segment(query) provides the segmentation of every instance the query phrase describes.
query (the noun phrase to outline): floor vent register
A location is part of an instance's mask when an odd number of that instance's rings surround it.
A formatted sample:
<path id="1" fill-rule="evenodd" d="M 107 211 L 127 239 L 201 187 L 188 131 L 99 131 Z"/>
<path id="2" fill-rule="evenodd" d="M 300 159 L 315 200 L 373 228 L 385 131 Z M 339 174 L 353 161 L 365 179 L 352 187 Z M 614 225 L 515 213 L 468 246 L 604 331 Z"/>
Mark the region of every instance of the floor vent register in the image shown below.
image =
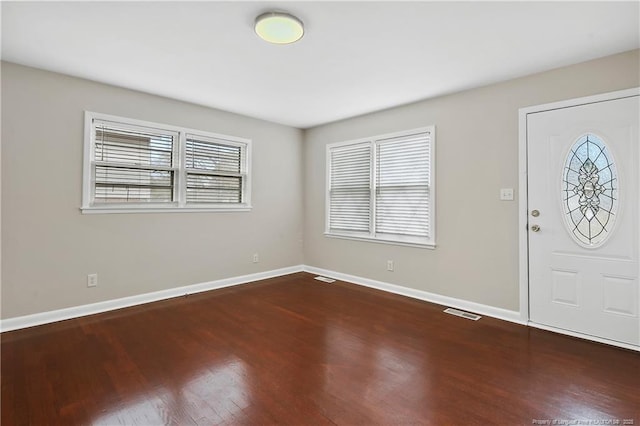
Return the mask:
<path id="1" fill-rule="evenodd" d="M 471 320 L 476 321 L 483 317 L 480 316 L 472 313 L 462 311 L 452 308 L 448 308 L 444 310 L 444 312 L 449 314 L 461 317 Z"/>
<path id="2" fill-rule="evenodd" d="M 327 277 L 321 276 L 317 276 L 313 279 L 327 283 L 332 283 L 336 281 L 336 280 Z"/>

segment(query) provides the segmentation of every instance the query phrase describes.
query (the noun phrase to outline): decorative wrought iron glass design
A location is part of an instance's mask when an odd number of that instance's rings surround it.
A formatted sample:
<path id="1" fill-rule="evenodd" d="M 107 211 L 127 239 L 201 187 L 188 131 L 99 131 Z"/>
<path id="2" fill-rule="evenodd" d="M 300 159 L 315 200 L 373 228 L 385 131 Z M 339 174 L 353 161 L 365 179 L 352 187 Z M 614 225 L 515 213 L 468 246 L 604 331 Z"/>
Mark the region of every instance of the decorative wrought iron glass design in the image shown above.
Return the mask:
<path id="1" fill-rule="evenodd" d="M 580 244 L 587 247 L 596 247 L 603 243 L 611 231 L 616 218 L 618 207 L 618 176 L 612 156 L 601 138 L 593 134 L 587 134 L 577 139 L 571 148 L 566 158 L 563 173 L 562 192 L 565 222 L 572 237 Z"/>

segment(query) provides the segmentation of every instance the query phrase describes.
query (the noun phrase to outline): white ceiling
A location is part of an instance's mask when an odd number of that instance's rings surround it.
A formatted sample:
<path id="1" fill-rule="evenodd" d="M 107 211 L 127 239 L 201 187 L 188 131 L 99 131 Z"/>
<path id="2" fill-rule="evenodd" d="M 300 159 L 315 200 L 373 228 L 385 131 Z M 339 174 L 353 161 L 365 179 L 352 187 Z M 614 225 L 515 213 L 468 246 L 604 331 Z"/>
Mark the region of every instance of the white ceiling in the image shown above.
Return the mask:
<path id="1" fill-rule="evenodd" d="M 268 2 L 15 2 L 2 2 L 2 59 L 8 61 L 213 107 L 292 126 L 305 128 L 357 115 L 637 48 L 640 44 L 640 2 L 292 2 L 272 1 Z M 307 32 L 300 42 L 290 45 L 269 45 L 253 33 L 253 19 L 262 12 L 275 9 L 289 11 L 303 20 Z"/>

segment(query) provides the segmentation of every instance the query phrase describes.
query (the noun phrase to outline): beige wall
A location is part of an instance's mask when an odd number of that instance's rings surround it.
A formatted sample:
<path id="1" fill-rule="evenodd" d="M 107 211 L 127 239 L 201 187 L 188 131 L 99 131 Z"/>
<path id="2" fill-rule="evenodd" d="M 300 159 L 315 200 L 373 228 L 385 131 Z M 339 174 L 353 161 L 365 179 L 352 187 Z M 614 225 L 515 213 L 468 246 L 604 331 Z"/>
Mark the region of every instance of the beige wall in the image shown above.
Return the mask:
<path id="1" fill-rule="evenodd" d="M 302 137 L 300 130 L 194 105 L 3 62 L 2 67 L 2 280 L 2 319 L 85 304 L 301 264 L 302 257 L 302 173 L 300 164 Z M 253 139 L 252 211 L 237 213 L 178 213 L 82 215 L 79 209 L 81 201 L 84 110 L 94 111 Z M 99 287 L 87 289 L 85 276 L 90 273 L 99 273 Z M 252 264 L 253 252 L 260 254 L 260 263 Z"/>
<path id="2" fill-rule="evenodd" d="M 499 202 L 498 191 L 500 187 L 518 187 L 518 108 L 581 96 L 640 86 L 639 50 L 594 61 L 380 112 L 303 131 L 225 112 L 3 62 L 2 67 L 1 243 L 2 318 L 9 318 L 306 263 L 310 265 L 503 308 L 518 310 L 517 202 Z M 82 215 L 79 210 L 81 200 L 84 109 L 253 139 L 253 211 L 246 213 L 189 213 Z M 324 237 L 325 146 L 329 143 L 429 125 L 437 125 L 437 248 L 432 250 L 328 238 Z M 99 287 L 86 288 L 86 274 L 99 273 Z M 395 260 L 395 272 L 386 272 L 386 260 Z M 260 253 L 260 264 L 251 263 L 252 253 Z"/>
<path id="3" fill-rule="evenodd" d="M 305 132 L 304 158 L 305 264 L 511 310 L 519 310 L 518 257 L 518 202 L 499 201 L 499 189 L 505 187 L 515 188 L 517 201 L 518 173 L 518 109 L 522 107 L 640 86 L 639 51 L 635 50 L 593 61 L 367 115 L 310 129 Z M 437 248 L 433 250 L 329 238 L 324 236 L 325 186 L 325 146 L 330 143 L 425 126 L 436 125 L 437 151 L 436 168 L 437 202 Z M 395 272 L 386 272 L 386 260 L 395 260 Z M 347 98 L 335 102 L 348 102 Z"/>

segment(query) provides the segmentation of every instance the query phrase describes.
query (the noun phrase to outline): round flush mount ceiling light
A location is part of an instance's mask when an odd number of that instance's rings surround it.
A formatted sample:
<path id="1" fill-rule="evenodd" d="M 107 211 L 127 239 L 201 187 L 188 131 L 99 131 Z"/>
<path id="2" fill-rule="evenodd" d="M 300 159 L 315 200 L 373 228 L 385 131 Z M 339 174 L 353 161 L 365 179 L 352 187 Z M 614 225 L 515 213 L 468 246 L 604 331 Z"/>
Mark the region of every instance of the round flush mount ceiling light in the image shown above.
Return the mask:
<path id="1" fill-rule="evenodd" d="M 264 40 L 271 43 L 278 44 L 288 44 L 298 41 L 304 34 L 304 29 L 302 21 L 294 16 L 283 12 L 268 12 L 258 16 L 255 21 L 255 33 Z"/>

